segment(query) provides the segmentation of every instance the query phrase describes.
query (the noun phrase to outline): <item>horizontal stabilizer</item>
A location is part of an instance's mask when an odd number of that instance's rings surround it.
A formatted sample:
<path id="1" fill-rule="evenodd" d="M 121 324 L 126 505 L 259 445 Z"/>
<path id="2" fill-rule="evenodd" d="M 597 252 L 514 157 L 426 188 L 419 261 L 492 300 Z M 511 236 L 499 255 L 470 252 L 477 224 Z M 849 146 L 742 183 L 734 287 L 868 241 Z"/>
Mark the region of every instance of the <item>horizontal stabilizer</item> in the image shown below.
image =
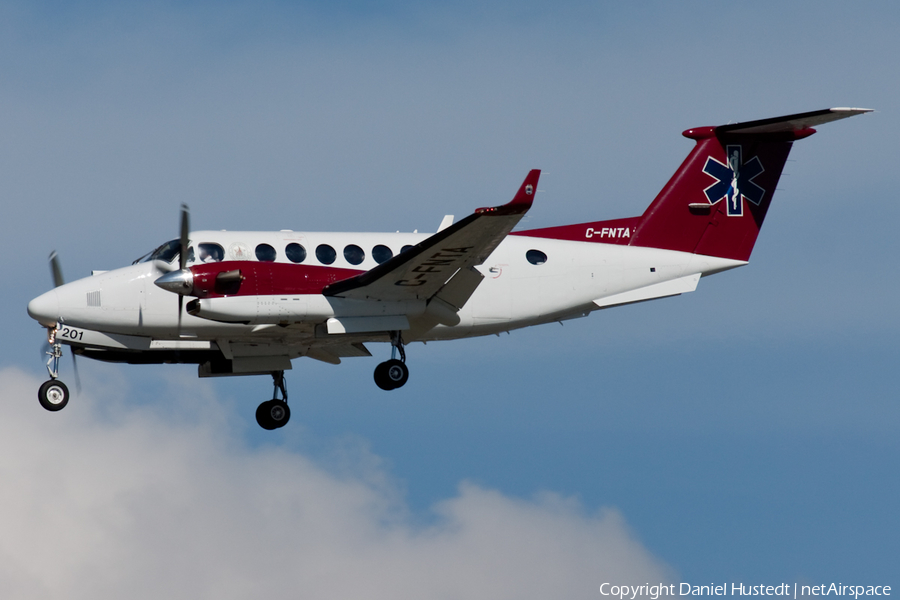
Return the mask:
<path id="1" fill-rule="evenodd" d="M 732 134 L 758 134 L 783 133 L 810 129 L 823 124 L 865 113 L 872 112 L 872 109 L 856 108 L 832 108 L 766 119 L 719 126 L 715 128 L 717 134 L 727 133 Z"/>
<path id="2" fill-rule="evenodd" d="M 699 273 L 655 284 L 594 300 L 594 304 L 600 308 L 604 308 L 672 296 L 695 291 L 701 275 Z"/>

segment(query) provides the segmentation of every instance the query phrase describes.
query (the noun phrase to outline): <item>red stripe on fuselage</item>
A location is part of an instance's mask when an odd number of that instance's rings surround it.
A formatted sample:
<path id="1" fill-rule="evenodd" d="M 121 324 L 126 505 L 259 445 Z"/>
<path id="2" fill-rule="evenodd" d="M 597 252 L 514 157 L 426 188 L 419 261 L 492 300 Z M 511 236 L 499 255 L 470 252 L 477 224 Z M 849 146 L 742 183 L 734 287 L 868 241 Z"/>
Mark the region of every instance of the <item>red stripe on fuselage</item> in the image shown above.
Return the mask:
<path id="1" fill-rule="evenodd" d="M 625 245 L 629 244 L 640 221 L 640 217 L 592 222 L 513 232 L 510 235 L 600 243 Z"/>
<path id="2" fill-rule="evenodd" d="M 272 262 L 226 261 L 224 262 L 203 264 L 190 267 L 194 280 L 194 295 L 205 298 L 232 296 L 263 295 L 287 295 L 320 294 L 325 286 L 366 272 L 361 270 L 307 265 L 276 263 Z M 240 270 L 242 281 L 217 285 L 216 278 L 220 273 Z"/>

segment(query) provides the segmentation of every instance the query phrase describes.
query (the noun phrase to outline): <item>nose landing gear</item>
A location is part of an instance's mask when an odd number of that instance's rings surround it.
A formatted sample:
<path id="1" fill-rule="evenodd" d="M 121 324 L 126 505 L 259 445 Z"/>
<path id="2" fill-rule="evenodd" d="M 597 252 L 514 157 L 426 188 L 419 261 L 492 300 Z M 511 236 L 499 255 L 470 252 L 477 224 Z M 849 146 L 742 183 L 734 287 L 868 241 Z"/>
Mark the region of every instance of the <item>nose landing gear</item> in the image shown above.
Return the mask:
<path id="1" fill-rule="evenodd" d="M 409 370 L 405 364 L 406 356 L 404 346 L 400 332 L 392 332 L 391 338 L 392 348 L 392 358 L 379 364 L 374 371 L 374 379 L 377 386 L 382 389 L 388 391 L 402 387 L 407 381 L 409 377 Z M 399 351 L 400 357 L 400 361 L 395 357 Z"/>
<path id="2" fill-rule="evenodd" d="M 62 356 L 61 344 L 56 340 L 56 328 L 48 328 L 48 342 L 51 348 L 45 353 L 50 357 L 47 362 L 47 368 L 51 379 L 41 385 L 38 392 L 38 398 L 42 407 L 51 412 L 55 412 L 64 408 L 69 400 L 69 392 L 67 387 L 63 382 L 58 380 L 59 368 L 59 361 Z"/>
<path id="3" fill-rule="evenodd" d="M 258 407 L 256 413 L 256 420 L 261 427 L 267 430 L 273 430 L 282 427 L 287 424 L 290 418 L 290 409 L 287 403 L 287 394 L 283 371 L 277 371 L 272 373 L 274 384 L 273 399 L 261 403 Z M 282 398 L 277 398 L 280 390 Z"/>

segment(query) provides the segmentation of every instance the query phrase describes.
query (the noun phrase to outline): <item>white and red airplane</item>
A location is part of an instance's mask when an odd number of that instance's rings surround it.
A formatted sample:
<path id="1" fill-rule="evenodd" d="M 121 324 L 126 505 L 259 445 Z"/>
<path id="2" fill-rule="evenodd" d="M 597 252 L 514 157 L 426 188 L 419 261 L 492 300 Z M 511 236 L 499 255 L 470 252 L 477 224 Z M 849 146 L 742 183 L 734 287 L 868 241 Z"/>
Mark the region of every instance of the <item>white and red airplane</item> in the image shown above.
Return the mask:
<path id="1" fill-rule="evenodd" d="M 271 374 L 275 384 L 274 398 L 260 404 L 255 417 L 264 429 L 280 428 L 290 419 L 284 376 L 293 359 L 305 356 L 337 365 L 342 358 L 371 356 L 366 342 L 391 342 L 392 358 L 375 367 L 375 383 L 384 390 L 399 388 L 408 380 L 405 345 L 411 342 L 466 338 L 586 316 L 596 310 L 694 291 L 701 277 L 746 265 L 793 142 L 815 133 L 814 126 L 871 111 L 867 109 L 835 108 L 763 120 L 686 130 L 683 135 L 697 142 L 690 154 L 642 216 L 511 232 L 532 204 L 541 171 L 532 169 L 510 203 L 481 209 L 454 224 L 448 215 L 436 233 L 327 233 L 223 231 L 189 231 L 187 207 L 182 207 L 180 238 L 166 243 L 131 265 L 64 284 L 55 253 L 50 256 L 55 288 L 29 302 L 28 314 L 48 330 L 50 379 L 40 387 L 39 400 L 46 410 L 58 411 L 68 403 L 69 390 L 57 376 L 64 343 L 76 354 L 108 362 L 197 364 L 200 377 Z"/>

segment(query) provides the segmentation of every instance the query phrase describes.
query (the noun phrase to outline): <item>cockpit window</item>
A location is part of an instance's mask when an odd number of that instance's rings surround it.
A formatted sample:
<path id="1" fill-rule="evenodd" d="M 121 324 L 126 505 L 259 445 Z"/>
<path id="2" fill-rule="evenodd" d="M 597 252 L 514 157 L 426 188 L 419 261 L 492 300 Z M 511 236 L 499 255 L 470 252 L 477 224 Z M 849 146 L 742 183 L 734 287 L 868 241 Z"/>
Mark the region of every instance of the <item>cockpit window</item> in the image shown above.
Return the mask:
<path id="1" fill-rule="evenodd" d="M 176 239 L 165 243 L 158 247 L 140 262 L 150 262 L 155 260 L 159 260 L 170 263 L 177 257 L 179 256 L 181 247 L 180 240 Z"/>

